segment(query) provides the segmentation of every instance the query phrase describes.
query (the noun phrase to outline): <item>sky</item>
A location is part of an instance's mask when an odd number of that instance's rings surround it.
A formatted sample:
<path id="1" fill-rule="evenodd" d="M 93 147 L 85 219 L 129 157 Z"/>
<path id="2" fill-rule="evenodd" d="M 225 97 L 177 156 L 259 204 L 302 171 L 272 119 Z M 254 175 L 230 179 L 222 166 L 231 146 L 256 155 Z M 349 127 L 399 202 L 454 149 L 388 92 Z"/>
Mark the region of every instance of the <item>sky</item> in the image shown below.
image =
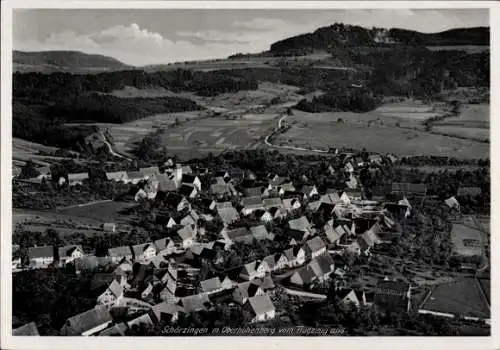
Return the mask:
<path id="1" fill-rule="evenodd" d="M 344 10 L 340 9 L 300 10 L 227 9 L 223 10 L 191 9 L 187 10 L 169 9 L 15 9 L 13 13 L 13 49 L 28 51 L 59 50 L 73 50 L 110 56 L 128 64 L 139 66 L 151 64 L 161 64 L 180 61 L 223 58 L 236 53 L 254 53 L 267 50 L 273 42 L 295 35 L 311 32 L 320 27 L 339 22 L 367 27 L 402 28 L 428 32 L 437 32 L 453 28 L 464 27 L 489 26 L 489 9 L 411 9 Z"/>

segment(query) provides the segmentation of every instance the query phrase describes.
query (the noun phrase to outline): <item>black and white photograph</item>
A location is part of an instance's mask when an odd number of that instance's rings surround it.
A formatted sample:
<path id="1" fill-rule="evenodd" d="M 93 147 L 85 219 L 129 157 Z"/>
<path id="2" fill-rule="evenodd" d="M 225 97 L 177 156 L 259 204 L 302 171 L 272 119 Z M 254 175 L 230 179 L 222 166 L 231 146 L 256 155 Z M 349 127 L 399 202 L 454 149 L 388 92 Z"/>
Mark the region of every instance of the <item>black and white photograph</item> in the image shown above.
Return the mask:
<path id="1" fill-rule="evenodd" d="M 2 169 L 2 222 L 8 217 L 8 231 L 2 230 L 2 257 L 10 256 L 12 267 L 2 258 L 7 287 L 9 337 L 132 337 L 452 337 L 491 337 L 491 263 L 490 92 L 490 23 L 494 23 L 490 5 L 460 7 L 460 0 L 437 8 L 417 6 L 354 7 L 286 7 L 220 8 L 206 5 L 141 7 L 138 1 L 131 8 L 91 6 L 105 1 L 93 1 L 83 6 L 20 7 L 8 2 L 10 43 L 2 42 L 2 56 L 9 55 L 2 80 L 2 126 Z"/>

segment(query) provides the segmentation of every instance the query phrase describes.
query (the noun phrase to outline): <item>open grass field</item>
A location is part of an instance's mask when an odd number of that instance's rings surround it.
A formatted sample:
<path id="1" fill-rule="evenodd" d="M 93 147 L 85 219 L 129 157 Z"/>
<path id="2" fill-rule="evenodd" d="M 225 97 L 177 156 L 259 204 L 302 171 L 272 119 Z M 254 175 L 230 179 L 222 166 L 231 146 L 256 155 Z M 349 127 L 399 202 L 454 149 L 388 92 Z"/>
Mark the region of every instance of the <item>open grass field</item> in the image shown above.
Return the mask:
<path id="1" fill-rule="evenodd" d="M 451 239 L 453 247 L 453 252 L 459 255 L 465 256 L 480 255 L 483 253 L 483 247 L 485 240 L 485 232 L 483 232 L 483 227 L 479 224 L 471 217 L 467 217 L 461 222 L 453 223 L 451 233 Z"/>
<path id="2" fill-rule="evenodd" d="M 353 118 L 349 119 L 345 114 L 332 113 L 328 119 L 326 115 L 320 116 L 302 112 L 298 113 L 294 111 L 294 115 L 286 119 L 286 123 L 293 125 L 287 132 L 277 135 L 276 144 L 289 145 L 327 149 L 329 147 L 345 147 L 357 149 L 365 148 L 369 151 L 381 153 L 392 153 L 402 156 L 423 155 L 450 156 L 468 159 L 489 157 L 489 144 L 430 133 L 418 130 L 412 130 L 377 124 L 369 126 L 365 123 L 358 121 L 363 115 L 349 114 Z M 335 122 L 341 115 L 345 115 L 344 123 Z M 318 118 L 324 118 L 321 122 Z"/>
<path id="3" fill-rule="evenodd" d="M 125 202 L 111 201 L 84 206 L 76 206 L 71 208 L 59 210 L 59 212 L 65 215 L 82 218 L 99 218 L 99 222 L 124 222 L 129 219 L 127 216 L 120 213 L 123 210 L 131 207 L 137 204 L 135 203 Z"/>
<path id="4" fill-rule="evenodd" d="M 450 283 L 444 283 L 435 287 L 431 294 L 420 307 L 421 309 L 451 314 L 459 314 L 470 317 L 490 318 L 490 309 L 480 289 L 478 281 L 473 278 L 466 278 Z"/>
<path id="5" fill-rule="evenodd" d="M 460 114 L 456 117 L 450 117 L 438 123 L 433 124 L 433 130 L 441 133 L 480 140 L 490 140 L 490 108 L 489 104 L 464 104 L 461 109 Z"/>

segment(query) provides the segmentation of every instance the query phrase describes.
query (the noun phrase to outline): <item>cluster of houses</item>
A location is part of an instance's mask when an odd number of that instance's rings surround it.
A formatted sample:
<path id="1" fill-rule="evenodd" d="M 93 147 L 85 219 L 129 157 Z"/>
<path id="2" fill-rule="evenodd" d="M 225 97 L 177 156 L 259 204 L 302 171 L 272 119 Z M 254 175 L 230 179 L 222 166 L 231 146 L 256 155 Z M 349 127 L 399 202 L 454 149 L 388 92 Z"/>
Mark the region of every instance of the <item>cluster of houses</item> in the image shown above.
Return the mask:
<path id="1" fill-rule="evenodd" d="M 214 171 L 208 186 L 205 176 L 210 173 L 208 169 L 196 169 L 171 162 L 166 163 L 162 172 L 158 167 L 143 168 L 136 172 L 116 172 L 107 174 L 109 180 L 138 184 L 135 201 L 151 200 L 167 202 L 177 215 L 157 215 L 156 222 L 170 229 L 171 234 L 167 237 L 150 242 L 110 248 L 105 258 L 83 253 L 80 246 L 57 247 L 29 247 L 29 258 L 34 266 L 43 267 L 57 262 L 61 266 L 73 262 L 77 271 L 102 265 L 117 264 L 105 291 L 96 299 L 96 307 L 69 319 L 61 331 L 64 335 L 124 335 L 127 330 L 142 324 L 154 325 L 163 320 L 175 323 L 181 314 L 212 310 L 220 302 L 246 310 L 251 316 L 251 322 L 265 321 L 275 317 L 276 309 L 273 303 L 273 293 L 277 276 L 287 275 L 287 287 L 298 290 L 336 278 L 342 278 L 347 268 L 341 257 L 346 253 L 369 256 L 374 245 L 389 243 L 398 234 L 396 221 L 410 216 L 413 208 L 408 198 L 425 195 L 426 186 L 404 183 L 395 183 L 383 189 L 373 190 L 371 198 L 367 199 L 355 171 L 368 162 L 351 156 L 340 169 L 330 166 L 329 173 L 340 172 L 346 174 L 346 188 L 319 190 L 314 184 L 297 186 L 286 177 L 273 174 L 257 174 L 246 171 L 239 179 L 226 170 Z M 232 268 L 230 272 L 200 280 L 200 261 L 216 262 L 222 259 L 220 252 L 229 250 L 236 243 L 258 244 L 262 240 L 272 240 L 286 239 L 285 249 Z M 368 306 L 375 302 L 408 311 L 410 298 L 410 287 L 407 283 L 392 281 L 381 281 L 375 290 L 369 293 L 343 287 L 337 292 L 342 302 Z M 211 221 L 217 216 L 224 226 L 215 240 L 207 241 L 199 220 Z M 118 323 L 113 320 L 112 310 L 124 307 L 137 312 L 137 317 Z M 234 227 L 239 220 L 249 216 L 261 222 L 250 227 Z M 274 221 L 284 223 L 284 232 L 277 237 L 267 224 Z M 305 212 L 324 219 L 323 227 L 313 227 Z M 381 164 L 381 157 L 370 156 L 368 164 Z M 390 202 L 385 198 L 385 194 L 392 194 Z"/>

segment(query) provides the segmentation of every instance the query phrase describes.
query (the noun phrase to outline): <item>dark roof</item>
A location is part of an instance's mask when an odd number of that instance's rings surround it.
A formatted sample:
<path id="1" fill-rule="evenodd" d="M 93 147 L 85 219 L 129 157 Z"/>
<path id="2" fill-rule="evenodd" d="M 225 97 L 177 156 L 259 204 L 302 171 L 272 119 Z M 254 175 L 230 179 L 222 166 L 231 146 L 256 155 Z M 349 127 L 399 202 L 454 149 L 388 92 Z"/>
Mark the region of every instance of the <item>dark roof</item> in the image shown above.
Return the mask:
<path id="1" fill-rule="evenodd" d="M 30 247 L 29 250 L 29 254 L 30 258 L 36 258 L 53 257 L 54 255 L 54 247 L 52 246 L 43 246 L 39 247 Z"/>
<path id="2" fill-rule="evenodd" d="M 180 187 L 179 191 L 182 195 L 186 196 L 190 196 L 191 194 L 195 189 L 195 187 L 190 185 L 184 184 Z"/>
<path id="3" fill-rule="evenodd" d="M 164 201 L 173 206 L 177 207 L 182 201 L 184 199 L 182 195 L 170 192 L 165 196 Z"/>
<path id="4" fill-rule="evenodd" d="M 257 197 L 246 197 L 242 199 L 241 205 L 245 207 L 263 206 L 263 201 L 261 197 L 259 196 L 255 196 Z"/>
<path id="5" fill-rule="evenodd" d="M 112 317 L 108 310 L 105 308 L 96 307 L 67 319 L 66 323 L 63 327 L 61 331 L 62 334 L 72 336 L 80 335 L 85 332 L 95 327 L 112 320 Z"/>
<path id="6" fill-rule="evenodd" d="M 263 192 L 264 188 L 262 187 L 253 187 L 251 188 L 247 188 L 243 190 L 244 193 L 246 197 L 254 197 L 261 196 L 264 191 Z"/>
<path id="7" fill-rule="evenodd" d="M 31 322 L 15 329 L 12 329 L 12 335 L 15 336 L 38 336 L 40 335 L 36 326 L 35 322 Z"/>
<path id="8" fill-rule="evenodd" d="M 83 252 L 83 251 L 80 245 L 67 245 L 69 246 L 59 247 L 58 250 L 59 258 L 71 256 L 71 255 L 74 251 L 78 249 Z"/>
<path id="9" fill-rule="evenodd" d="M 182 177 L 182 182 L 185 183 L 194 183 L 194 182 L 197 177 L 195 175 L 187 174 L 183 174 Z"/>

